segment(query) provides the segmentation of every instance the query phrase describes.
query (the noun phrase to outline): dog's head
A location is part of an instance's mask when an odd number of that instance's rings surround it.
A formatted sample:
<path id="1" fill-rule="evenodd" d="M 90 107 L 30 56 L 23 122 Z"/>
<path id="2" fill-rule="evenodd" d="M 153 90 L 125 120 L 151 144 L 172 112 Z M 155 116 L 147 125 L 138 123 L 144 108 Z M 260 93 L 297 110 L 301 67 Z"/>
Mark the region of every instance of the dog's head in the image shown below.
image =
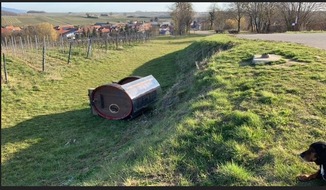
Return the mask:
<path id="1" fill-rule="evenodd" d="M 324 142 L 319 141 L 319 142 L 312 143 L 309 147 L 309 149 L 305 151 L 300 154 L 301 158 L 308 162 L 315 162 L 317 165 L 326 164 L 326 143 Z"/>

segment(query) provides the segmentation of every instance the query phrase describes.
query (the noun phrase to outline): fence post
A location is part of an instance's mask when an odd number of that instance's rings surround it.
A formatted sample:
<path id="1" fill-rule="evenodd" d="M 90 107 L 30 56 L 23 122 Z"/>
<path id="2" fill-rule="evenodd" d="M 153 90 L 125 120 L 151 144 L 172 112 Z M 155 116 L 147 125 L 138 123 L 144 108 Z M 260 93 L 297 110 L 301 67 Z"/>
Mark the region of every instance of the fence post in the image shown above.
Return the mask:
<path id="1" fill-rule="evenodd" d="M 107 53 L 108 45 L 108 41 L 109 40 L 105 39 L 105 47 Z"/>
<path id="2" fill-rule="evenodd" d="M 35 48 L 38 49 L 38 40 L 36 34 L 35 37 Z"/>
<path id="3" fill-rule="evenodd" d="M 47 34 L 46 39 L 47 47 L 51 47 L 49 39 L 49 36 Z"/>
<path id="4" fill-rule="evenodd" d="M 22 51 L 23 55 L 24 54 L 24 50 L 22 37 L 20 37 L 20 43 Z"/>
<path id="5" fill-rule="evenodd" d="M 64 53 L 63 41 L 63 37 L 62 36 L 60 37 L 61 47 L 61 48 Z"/>
<path id="6" fill-rule="evenodd" d="M 3 57 L 4 67 L 5 81 L 6 85 L 8 82 L 8 75 L 7 71 L 6 64 L 5 54 L 3 52 Z"/>
<path id="7" fill-rule="evenodd" d="M 16 50 L 17 47 L 16 38 L 14 36 L 13 40 L 14 38 L 14 46 Z"/>
<path id="8" fill-rule="evenodd" d="M 125 34 L 124 37 L 124 45 L 128 43 L 127 32 L 123 33 Z"/>
<path id="9" fill-rule="evenodd" d="M 69 49 L 68 62 L 68 64 L 70 64 L 71 54 L 72 46 L 72 42 L 70 42 Z"/>
<path id="10" fill-rule="evenodd" d="M 43 50 L 42 63 L 42 70 L 44 73 L 45 69 L 45 43 L 46 45 L 45 41 L 45 37 L 44 35 L 43 46 Z"/>
<path id="11" fill-rule="evenodd" d="M 28 36 L 29 41 L 31 49 L 32 51 L 34 47 L 33 46 L 32 41 L 32 37 L 30 37 Z"/>
<path id="12" fill-rule="evenodd" d="M 6 36 L 5 38 L 5 45 L 7 51 L 8 49 L 8 44 Z"/>
<path id="13" fill-rule="evenodd" d="M 88 45 L 87 54 L 87 58 L 89 58 L 91 53 L 91 50 L 92 46 L 91 45 L 92 41 L 89 37 L 88 41 L 89 41 Z"/>
<path id="14" fill-rule="evenodd" d="M 15 55 L 15 49 L 13 37 L 11 37 L 11 42 L 13 54 Z"/>
<path id="15" fill-rule="evenodd" d="M 116 49 L 118 49 L 118 34 L 116 34 Z"/>
<path id="16" fill-rule="evenodd" d="M 25 45 L 27 45 L 27 50 L 29 47 L 29 41 L 28 36 L 24 39 Z"/>

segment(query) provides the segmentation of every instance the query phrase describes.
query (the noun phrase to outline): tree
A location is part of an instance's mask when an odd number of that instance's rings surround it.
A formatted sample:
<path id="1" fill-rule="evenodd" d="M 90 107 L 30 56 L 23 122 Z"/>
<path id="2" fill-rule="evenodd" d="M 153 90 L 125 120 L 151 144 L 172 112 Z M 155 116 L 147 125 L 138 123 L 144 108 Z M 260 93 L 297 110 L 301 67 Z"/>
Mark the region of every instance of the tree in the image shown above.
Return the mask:
<path id="1" fill-rule="evenodd" d="M 324 4 L 315 2 L 281 2 L 277 4 L 277 6 L 281 13 L 283 17 L 283 19 L 287 28 L 287 30 L 302 30 L 306 24 L 310 21 L 312 13 L 315 11 L 319 10 L 325 6 Z"/>
<path id="2" fill-rule="evenodd" d="M 232 3 L 231 4 L 229 10 L 230 11 L 234 14 L 231 15 L 237 20 L 237 31 L 240 32 L 241 26 L 241 18 L 243 18 L 245 14 L 245 8 L 247 5 L 247 3 L 239 2 L 234 2 Z"/>
<path id="3" fill-rule="evenodd" d="M 58 34 L 56 30 L 54 28 L 52 24 L 48 23 L 44 22 L 46 23 L 42 23 L 24 28 L 23 33 L 25 35 L 33 36 L 37 35 L 39 39 L 43 39 L 44 37 L 49 36 L 49 38 L 51 41 L 55 41 L 57 40 L 59 35 Z"/>
<path id="4" fill-rule="evenodd" d="M 309 23 L 307 23 L 306 28 L 306 30 L 326 30 L 326 11 L 315 11 L 313 15 L 311 16 L 313 17 Z"/>
<path id="5" fill-rule="evenodd" d="M 225 28 L 226 26 L 226 20 L 230 18 L 230 17 L 226 11 L 224 11 L 220 10 L 216 12 L 215 15 L 214 26 L 216 30 L 223 30 L 228 28 Z"/>
<path id="6" fill-rule="evenodd" d="M 214 29 L 213 27 L 215 19 L 216 19 L 217 13 L 219 10 L 219 9 L 216 3 L 212 3 L 209 9 L 209 14 L 210 28 L 211 30 Z"/>
<path id="7" fill-rule="evenodd" d="M 193 19 L 194 15 L 193 6 L 192 8 L 192 3 L 182 2 L 178 2 L 174 3 L 170 9 L 171 9 L 171 16 L 174 23 L 176 33 L 180 35 L 183 35 L 189 32 L 190 30 L 190 25 Z"/>
<path id="8" fill-rule="evenodd" d="M 254 30 L 258 33 L 269 33 L 271 24 L 274 13 L 275 13 L 276 3 L 272 2 L 252 2 L 245 4 L 245 11 L 249 18 L 249 20 L 252 33 Z"/>

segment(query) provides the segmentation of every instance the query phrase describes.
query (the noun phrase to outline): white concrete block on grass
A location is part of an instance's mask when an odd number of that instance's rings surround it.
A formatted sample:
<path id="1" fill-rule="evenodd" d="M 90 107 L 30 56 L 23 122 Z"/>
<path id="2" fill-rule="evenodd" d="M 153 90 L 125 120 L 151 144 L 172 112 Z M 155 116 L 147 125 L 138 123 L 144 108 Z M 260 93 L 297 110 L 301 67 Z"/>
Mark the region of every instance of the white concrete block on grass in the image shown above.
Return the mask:
<path id="1" fill-rule="evenodd" d="M 264 64 L 272 62 L 278 61 L 283 57 L 278 55 L 272 54 L 268 54 L 268 57 L 267 57 L 260 55 L 255 55 L 252 61 L 252 63 L 257 65 L 262 64 Z"/>

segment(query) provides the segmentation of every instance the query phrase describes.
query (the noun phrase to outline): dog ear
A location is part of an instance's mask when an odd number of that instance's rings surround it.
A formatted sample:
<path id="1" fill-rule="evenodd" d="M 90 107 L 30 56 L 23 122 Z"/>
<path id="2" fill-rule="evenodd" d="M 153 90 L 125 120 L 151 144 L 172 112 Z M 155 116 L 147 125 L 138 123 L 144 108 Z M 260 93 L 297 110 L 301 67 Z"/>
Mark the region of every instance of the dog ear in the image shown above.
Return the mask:
<path id="1" fill-rule="evenodd" d="M 316 142 L 310 145 L 311 148 L 313 148 L 317 155 L 317 160 L 314 162 L 319 165 L 322 164 L 326 164 L 326 143 L 321 141 L 317 141 L 319 142 Z"/>
<path id="2" fill-rule="evenodd" d="M 320 156 L 319 155 L 321 163 L 325 164 L 326 162 L 326 144 L 322 144 L 321 149 L 319 152 L 319 154 Z"/>

